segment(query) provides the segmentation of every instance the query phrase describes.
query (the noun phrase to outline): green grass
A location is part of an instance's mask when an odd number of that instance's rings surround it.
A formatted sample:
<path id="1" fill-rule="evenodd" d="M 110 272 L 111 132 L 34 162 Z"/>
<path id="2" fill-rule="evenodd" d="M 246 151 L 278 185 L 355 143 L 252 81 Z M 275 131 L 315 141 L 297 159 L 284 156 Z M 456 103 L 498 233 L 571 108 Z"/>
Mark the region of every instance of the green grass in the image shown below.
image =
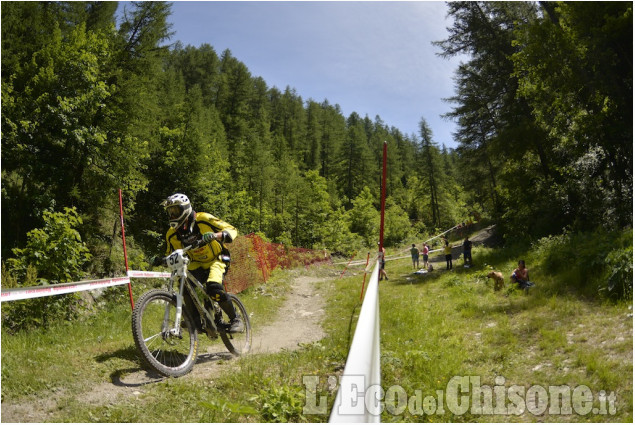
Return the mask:
<path id="1" fill-rule="evenodd" d="M 504 377 L 504 386 L 587 385 L 596 396 L 600 390 L 617 393 L 617 415 L 533 415 L 527 411 L 520 415 L 454 415 L 446 408 L 443 414 L 433 414 L 407 409 L 396 417 L 386 410 L 381 421 L 402 422 L 633 422 L 632 316 L 628 304 L 593 300 L 586 294 L 567 289 L 560 272 L 550 276 L 538 257 L 533 257 L 527 252 L 478 248 L 474 250 L 475 267 L 465 270 L 460 259 L 452 272 L 438 271 L 426 276 L 413 275 L 410 259 L 391 261 L 386 265 L 390 280 L 380 284 L 382 386 L 385 390 L 394 385 L 402 386 L 407 395 L 437 396 L 455 376 L 479 376 L 482 385 L 495 386 L 497 377 Z M 328 337 L 293 351 L 248 356 L 218 365 L 218 374 L 201 380 L 189 375 L 128 389 L 112 400 L 82 401 L 78 394 L 144 368 L 132 342 L 129 305 L 124 304 L 83 321 L 15 335 L 2 334 L 2 401 L 14 403 L 54 398 L 57 405 L 46 421 L 61 422 L 326 422 L 329 416 L 303 414 L 306 395 L 303 376 L 317 376 L 317 397 L 326 396 L 329 413 L 335 397 L 335 389 L 328 380 L 341 375 L 358 316 L 362 274 L 359 267 L 351 269 L 339 280 L 343 266 L 277 273 L 267 285 L 240 294 L 250 312 L 255 329 L 269 322 L 283 301 L 290 279 L 301 272 L 333 277 L 316 285 L 327 301 L 324 325 Z M 509 275 L 520 255 L 526 257 L 536 285 L 527 295 L 515 290 L 494 291 L 485 276 L 492 267 Z"/>
<path id="2" fill-rule="evenodd" d="M 45 329 L 40 329 L 28 332 L 20 332 L 13 336 L 2 330 L 2 400 L 13 399 L 63 388 L 72 392 L 78 392 L 90 387 L 99 382 L 108 381 L 114 376 L 121 376 L 144 367 L 137 352 L 131 333 L 131 312 L 127 297 L 118 297 L 119 303 L 112 303 L 98 314 L 70 323 L 57 324 Z M 289 284 L 287 276 L 282 275 L 273 277 L 269 284 L 247 290 L 239 296 L 250 312 L 253 326 L 257 327 L 265 324 L 274 317 L 278 307 L 283 301 L 284 290 Z M 149 287 L 141 285 L 144 289 L 135 290 L 136 299 Z"/>
<path id="3" fill-rule="evenodd" d="M 519 254 L 490 249 L 476 249 L 474 255 L 476 267 L 464 270 L 460 259 L 451 272 L 442 271 L 421 277 L 412 274 L 410 261 L 405 260 L 390 264 L 387 268 L 392 280 L 381 283 L 382 337 L 382 377 L 385 387 L 395 384 L 403 386 L 409 395 L 420 389 L 424 395 L 435 395 L 436 390 L 445 390 L 451 376 L 479 375 L 482 384 L 494 386 L 497 375 L 504 377 L 507 385 L 541 385 L 547 388 L 551 385 L 586 385 L 597 395 L 601 390 L 617 392 L 617 415 L 564 416 L 548 415 L 534 416 L 527 412 L 518 417 L 500 416 L 454 416 L 450 413 L 425 417 L 412 415 L 407 411 L 399 418 L 384 414 L 385 421 L 543 421 L 632 421 L 632 319 L 627 303 L 603 303 L 576 296 L 553 286 L 560 284 L 557 275 L 549 279 L 539 270 L 531 277 L 539 284 L 526 295 L 518 290 L 494 292 L 491 281 L 484 279 L 487 271 L 494 268 L 508 275 L 514 267 Z"/>

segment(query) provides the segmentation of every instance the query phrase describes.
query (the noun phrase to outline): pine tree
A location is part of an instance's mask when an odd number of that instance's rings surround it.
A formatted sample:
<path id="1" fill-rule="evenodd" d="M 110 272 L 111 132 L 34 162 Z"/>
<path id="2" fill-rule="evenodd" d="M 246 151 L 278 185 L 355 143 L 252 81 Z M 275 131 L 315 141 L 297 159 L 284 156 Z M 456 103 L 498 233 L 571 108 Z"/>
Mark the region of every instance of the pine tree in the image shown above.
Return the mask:
<path id="1" fill-rule="evenodd" d="M 439 193 L 440 181 L 445 177 L 442 168 L 438 162 L 438 149 L 432 138 L 432 132 L 423 116 L 419 123 L 421 142 L 422 176 L 428 183 L 430 204 L 433 226 L 437 227 L 441 227 L 441 216 L 439 206 Z"/>
<path id="2" fill-rule="evenodd" d="M 373 171 L 372 155 L 369 148 L 363 123 L 358 114 L 352 112 L 347 121 L 347 136 L 340 148 L 338 156 L 339 160 L 336 171 L 337 176 L 336 179 L 342 193 L 347 201 L 346 205 L 350 208 L 352 205 L 352 201 L 368 183 Z"/>

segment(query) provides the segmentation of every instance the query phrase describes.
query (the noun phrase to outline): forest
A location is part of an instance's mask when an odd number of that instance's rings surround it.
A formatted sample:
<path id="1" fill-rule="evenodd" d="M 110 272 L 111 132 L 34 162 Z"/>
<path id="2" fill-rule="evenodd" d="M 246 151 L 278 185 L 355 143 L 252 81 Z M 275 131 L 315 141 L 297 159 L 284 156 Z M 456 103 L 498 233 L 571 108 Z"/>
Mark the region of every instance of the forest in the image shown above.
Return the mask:
<path id="1" fill-rule="evenodd" d="M 167 221 L 159 202 L 174 191 L 188 194 L 196 210 L 212 213 L 235 225 L 242 234 L 257 232 L 273 242 L 346 254 L 377 245 L 383 144 L 388 144 L 385 245 L 395 247 L 478 216 L 493 221 L 506 241 L 533 241 L 545 236 L 584 231 L 618 232 L 632 227 L 633 114 L 632 105 L 632 2 L 450 2 L 446 4 L 452 21 L 447 37 L 434 42 L 443 57 L 464 54 L 470 58 L 455 71 L 455 91 L 447 119 L 458 123 L 456 150 L 437 143 L 424 117 L 419 122 L 419 134 L 405 134 L 377 116 L 343 115 L 336 99 L 305 99 L 293 87 L 271 87 L 228 50 L 218 51 L 212 45 L 184 46 L 171 31 L 169 2 L 130 2 L 118 18 L 116 2 L 2 2 L 2 267 L 21 281 L 58 282 L 86 275 L 111 275 L 122 266 L 113 253 L 119 222 L 118 188 L 125 198 L 126 234 L 137 264 L 162 251 Z"/>

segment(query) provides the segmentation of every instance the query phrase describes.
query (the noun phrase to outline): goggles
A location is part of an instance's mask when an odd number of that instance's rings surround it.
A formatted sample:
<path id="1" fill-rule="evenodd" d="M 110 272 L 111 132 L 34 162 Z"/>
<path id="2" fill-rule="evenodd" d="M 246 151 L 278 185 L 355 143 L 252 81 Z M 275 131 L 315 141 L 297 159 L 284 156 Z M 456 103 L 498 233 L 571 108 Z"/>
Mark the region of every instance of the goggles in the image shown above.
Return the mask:
<path id="1" fill-rule="evenodd" d="M 173 206 L 166 207 L 166 210 L 171 220 L 172 219 L 177 219 L 181 216 L 182 212 L 182 210 L 181 206 L 177 205 L 173 205 Z"/>

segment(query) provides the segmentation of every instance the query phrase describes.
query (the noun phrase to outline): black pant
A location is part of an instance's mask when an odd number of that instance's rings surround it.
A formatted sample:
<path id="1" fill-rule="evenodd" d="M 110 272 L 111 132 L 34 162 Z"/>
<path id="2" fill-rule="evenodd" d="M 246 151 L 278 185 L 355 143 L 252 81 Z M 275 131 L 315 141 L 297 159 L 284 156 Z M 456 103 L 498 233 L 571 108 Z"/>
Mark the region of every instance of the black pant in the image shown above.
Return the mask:
<path id="1" fill-rule="evenodd" d="M 452 255 L 450 254 L 446 254 L 445 259 L 446 257 L 446 269 L 452 269 Z"/>
<path id="2" fill-rule="evenodd" d="M 226 293 L 222 284 L 217 282 L 208 282 L 207 279 L 210 273 L 209 269 L 198 268 L 190 271 L 195 278 L 200 282 L 205 284 L 207 294 L 214 300 L 218 302 L 220 306 L 230 319 L 236 318 L 236 312 L 233 304 L 228 294 Z"/>
<path id="3" fill-rule="evenodd" d="M 469 260 L 470 264 L 472 261 L 471 251 L 464 251 L 464 262 Z"/>
<path id="4" fill-rule="evenodd" d="M 216 301 L 221 302 L 230 301 L 228 294 L 224 290 L 223 284 L 216 282 L 208 282 L 207 279 L 209 276 L 209 269 L 198 268 L 190 271 L 198 281 L 205 285 L 207 294 Z"/>

